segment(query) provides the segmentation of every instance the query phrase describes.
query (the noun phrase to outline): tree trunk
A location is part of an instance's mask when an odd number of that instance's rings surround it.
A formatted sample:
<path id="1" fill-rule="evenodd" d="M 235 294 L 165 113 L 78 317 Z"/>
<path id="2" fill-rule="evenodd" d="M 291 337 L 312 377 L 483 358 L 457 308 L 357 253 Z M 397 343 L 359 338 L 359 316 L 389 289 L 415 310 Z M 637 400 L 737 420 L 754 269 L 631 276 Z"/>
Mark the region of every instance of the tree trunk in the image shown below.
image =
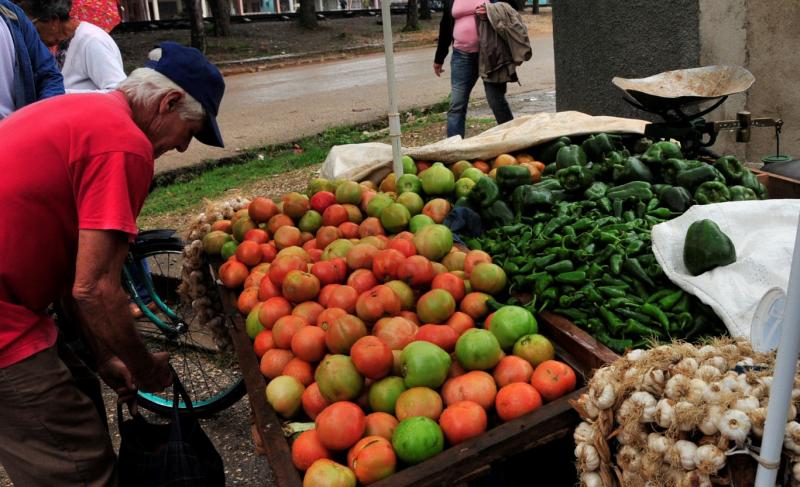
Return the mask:
<path id="1" fill-rule="evenodd" d="M 298 14 L 298 19 L 300 26 L 309 29 L 316 29 L 318 25 L 316 14 L 316 8 L 314 0 L 300 0 L 300 5 L 297 12 Z"/>
<path id="2" fill-rule="evenodd" d="M 191 45 L 196 48 L 205 53 L 206 49 L 206 42 L 205 31 L 202 13 L 202 0 L 186 0 L 185 7 L 190 20 L 191 34 Z"/>
<path id="3" fill-rule="evenodd" d="M 419 20 L 418 5 L 417 0 L 408 0 L 407 5 L 407 15 L 406 24 L 402 31 L 415 31 L 419 30 Z"/>
<path id="4" fill-rule="evenodd" d="M 226 37 L 231 34 L 230 11 L 230 0 L 210 0 L 209 5 L 214 21 L 214 28 L 215 36 L 222 37 Z"/>
<path id="5" fill-rule="evenodd" d="M 431 16 L 430 1 L 428 0 L 419 0 L 419 19 L 424 20 L 429 20 L 433 17 Z"/>

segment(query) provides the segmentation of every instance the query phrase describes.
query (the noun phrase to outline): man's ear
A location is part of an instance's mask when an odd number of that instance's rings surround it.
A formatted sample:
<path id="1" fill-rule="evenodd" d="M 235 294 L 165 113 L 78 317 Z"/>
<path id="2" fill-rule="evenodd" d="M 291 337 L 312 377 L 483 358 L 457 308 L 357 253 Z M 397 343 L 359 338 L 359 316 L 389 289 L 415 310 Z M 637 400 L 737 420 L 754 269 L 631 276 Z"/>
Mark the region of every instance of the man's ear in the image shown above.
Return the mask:
<path id="1" fill-rule="evenodd" d="M 159 114 L 165 114 L 174 111 L 185 95 L 181 92 L 176 90 L 172 90 L 163 96 L 159 105 Z"/>

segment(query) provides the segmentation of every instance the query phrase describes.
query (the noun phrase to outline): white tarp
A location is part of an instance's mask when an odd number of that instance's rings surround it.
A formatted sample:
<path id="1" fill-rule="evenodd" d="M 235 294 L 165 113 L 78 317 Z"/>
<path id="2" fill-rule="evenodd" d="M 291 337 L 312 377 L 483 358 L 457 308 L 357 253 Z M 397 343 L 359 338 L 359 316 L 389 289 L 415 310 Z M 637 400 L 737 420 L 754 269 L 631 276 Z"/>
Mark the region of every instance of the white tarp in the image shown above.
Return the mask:
<path id="1" fill-rule="evenodd" d="M 652 245 L 655 256 L 670 280 L 711 307 L 723 321 L 732 335 L 750 338 L 750 326 L 758 304 L 767 291 L 774 287 L 780 288 L 785 292 L 787 288 L 800 209 L 800 200 L 777 199 L 775 200 L 731 202 L 705 205 L 695 205 L 678 218 L 654 226 L 652 230 Z M 697 276 L 691 276 L 683 262 L 683 251 L 685 236 L 689 226 L 694 222 L 703 219 L 712 219 L 732 241 L 736 250 L 737 260 L 732 264 L 714 269 Z"/>
<path id="2" fill-rule="evenodd" d="M 562 136 L 584 135 L 601 132 L 643 134 L 647 121 L 605 116 L 592 116 L 576 111 L 555 112 L 522 116 L 467 139 L 456 136 L 421 147 L 405 147 L 403 153 L 417 160 L 451 162 L 460 160 L 489 159 L 501 154 L 517 152 Z M 341 178 L 361 181 L 377 169 L 390 167 L 392 160 L 392 145 L 380 143 L 365 143 L 335 146 L 331 149 L 321 169 L 321 177 L 330 179 Z"/>

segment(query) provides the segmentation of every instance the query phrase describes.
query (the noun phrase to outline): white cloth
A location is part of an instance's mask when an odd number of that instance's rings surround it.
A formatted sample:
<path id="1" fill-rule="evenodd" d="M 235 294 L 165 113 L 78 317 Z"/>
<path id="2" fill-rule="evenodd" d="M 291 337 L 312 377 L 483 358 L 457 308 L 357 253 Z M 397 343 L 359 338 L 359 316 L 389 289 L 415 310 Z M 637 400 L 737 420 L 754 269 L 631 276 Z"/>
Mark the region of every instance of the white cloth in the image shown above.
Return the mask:
<path id="1" fill-rule="evenodd" d="M 14 71 L 16 60 L 15 49 L 13 40 L 11 33 L 5 20 L 0 17 L 0 120 L 8 116 L 15 108 L 13 88 L 14 84 Z"/>
<path id="2" fill-rule="evenodd" d="M 62 71 L 66 93 L 73 93 L 99 91 L 109 91 L 115 89 L 126 77 L 119 48 L 109 34 L 102 29 L 89 22 L 82 21 L 78 26 L 67 50 Z"/>
<path id="3" fill-rule="evenodd" d="M 670 280 L 684 290 L 696 296 L 704 303 L 710 306 L 723 321 L 732 335 L 750 338 L 750 328 L 757 305 L 768 290 L 774 286 L 786 291 L 800 212 L 800 200 L 777 199 L 775 200 L 731 202 L 705 205 L 694 205 L 680 217 L 652 227 L 652 245 L 655 256 Z M 713 269 L 698 276 L 692 276 L 685 267 L 683 260 L 684 241 L 689 225 L 701 219 L 712 219 L 734 243 L 737 259 L 733 264 Z"/>

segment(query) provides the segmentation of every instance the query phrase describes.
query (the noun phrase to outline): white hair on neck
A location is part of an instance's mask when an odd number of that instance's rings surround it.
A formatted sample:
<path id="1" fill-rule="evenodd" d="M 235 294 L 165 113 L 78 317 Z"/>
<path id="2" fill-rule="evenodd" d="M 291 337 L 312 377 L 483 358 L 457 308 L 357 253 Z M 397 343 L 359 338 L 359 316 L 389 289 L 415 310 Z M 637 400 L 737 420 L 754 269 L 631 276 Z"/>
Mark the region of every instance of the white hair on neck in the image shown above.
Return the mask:
<path id="1" fill-rule="evenodd" d="M 151 68 L 137 68 L 117 87 L 133 102 L 142 104 L 146 106 L 156 103 L 169 91 L 180 91 L 184 96 L 177 107 L 178 112 L 183 120 L 200 120 L 204 118 L 205 114 L 203 107 L 193 97 L 167 77 Z M 157 61 L 161 58 L 161 49 L 157 48 L 151 51 L 148 56 L 150 60 Z"/>

